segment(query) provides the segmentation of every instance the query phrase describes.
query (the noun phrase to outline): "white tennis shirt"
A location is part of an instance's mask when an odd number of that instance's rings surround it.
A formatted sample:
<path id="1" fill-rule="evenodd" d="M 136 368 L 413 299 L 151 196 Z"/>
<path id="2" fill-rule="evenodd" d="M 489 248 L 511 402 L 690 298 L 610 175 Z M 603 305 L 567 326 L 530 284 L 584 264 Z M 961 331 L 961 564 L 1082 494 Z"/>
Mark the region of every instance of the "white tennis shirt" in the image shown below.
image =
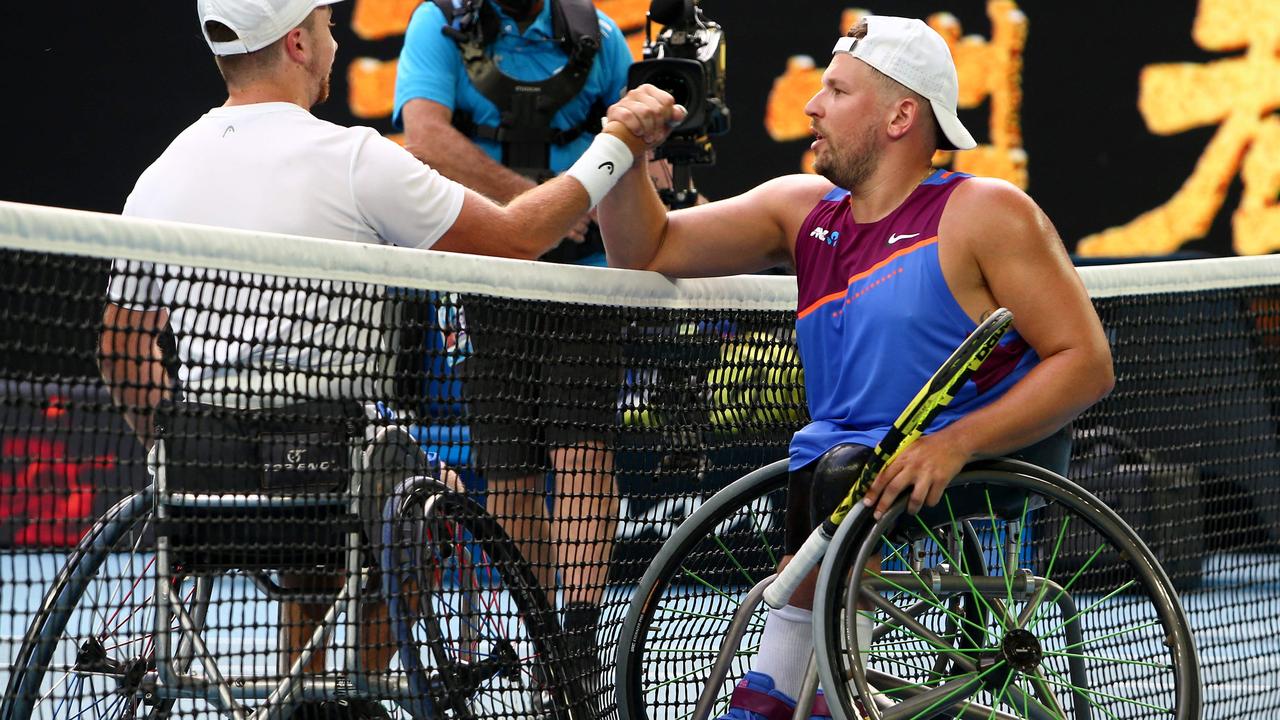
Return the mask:
<path id="1" fill-rule="evenodd" d="M 139 179 L 124 208 L 123 215 L 348 241 L 429 248 L 454 224 L 463 204 L 464 190 L 370 128 L 347 128 L 321 120 L 291 102 L 214 108 L 181 133 Z M 383 391 L 392 334 L 387 332 L 386 289 L 364 284 L 338 283 L 116 260 L 108 289 L 109 301 L 133 310 L 167 309 L 177 344 L 179 379 L 190 399 L 249 407 L 309 397 L 370 397 Z"/>

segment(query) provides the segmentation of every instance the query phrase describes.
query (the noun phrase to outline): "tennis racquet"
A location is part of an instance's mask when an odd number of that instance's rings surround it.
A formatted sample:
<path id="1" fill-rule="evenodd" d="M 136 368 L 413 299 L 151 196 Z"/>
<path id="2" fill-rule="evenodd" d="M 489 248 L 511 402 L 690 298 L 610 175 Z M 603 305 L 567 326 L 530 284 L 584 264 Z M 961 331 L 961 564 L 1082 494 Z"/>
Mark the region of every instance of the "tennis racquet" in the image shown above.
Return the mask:
<path id="1" fill-rule="evenodd" d="M 926 431 L 939 412 L 951 402 L 959 390 L 982 365 L 1011 326 L 1013 319 L 1012 311 L 999 307 L 979 325 L 938 369 L 907 406 L 873 450 L 845 498 L 806 540 L 794 558 L 765 591 L 764 598 L 773 608 L 783 607 L 807 574 L 823 557 L 837 529 L 882 470 Z"/>

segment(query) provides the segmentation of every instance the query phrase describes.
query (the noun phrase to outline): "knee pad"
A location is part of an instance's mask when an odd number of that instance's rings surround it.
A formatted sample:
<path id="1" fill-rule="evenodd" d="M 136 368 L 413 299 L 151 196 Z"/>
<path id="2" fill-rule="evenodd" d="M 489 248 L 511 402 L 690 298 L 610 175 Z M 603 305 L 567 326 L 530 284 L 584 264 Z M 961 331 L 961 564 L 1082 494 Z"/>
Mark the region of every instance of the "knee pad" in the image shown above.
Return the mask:
<path id="1" fill-rule="evenodd" d="M 813 485 L 810 497 L 810 516 L 811 526 L 815 527 L 828 517 L 844 499 L 861 472 L 863 467 L 871 456 L 872 449 L 864 445 L 842 443 L 831 448 L 817 460 L 813 473 Z"/>

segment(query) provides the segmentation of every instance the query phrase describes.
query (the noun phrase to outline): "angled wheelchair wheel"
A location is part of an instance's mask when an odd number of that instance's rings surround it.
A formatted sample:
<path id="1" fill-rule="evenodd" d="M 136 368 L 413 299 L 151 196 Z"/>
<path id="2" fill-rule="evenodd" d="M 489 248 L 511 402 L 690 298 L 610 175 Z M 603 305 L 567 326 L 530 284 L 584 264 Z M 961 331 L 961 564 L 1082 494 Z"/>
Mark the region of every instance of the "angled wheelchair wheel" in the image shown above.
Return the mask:
<path id="1" fill-rule="evenodd" d="M 154 549 L 151 528 L 151 497 L 149 489 L 124 499 L 109 510 L 83 538 L 57 576 L 27 632 L 12 668 L 0 716 L 6 720 L 24 720 L 28 718 L 158 718 L 168 716 L 174 701 L 158 699 L 153 692 L 155 685 Z M 172 592 L 184 599 L 198 621 L 203 622 L 201 607 L 208 607 L 209 584 L 175 576 Z"/>
<path id="2" fill-rule="evenodd" d="M 787 461 L 782 460 L 750 473 L 712 496 L 680 525 L 662 547 L 638 585 L 623 624 L 619 643 L 617 673 L 619 711 L 623 720 L 638 720 L 716 717 L 725 710 L 734 684 L 752 666 L 765 616 L 758 599 L 782 556 L 784 527 L 782 519 L 786 506 Z"/>
<path id="3" fill-rule="evenodd" d="M 415 718 L 445 717 L 471 719 L 514 717 L 590 720 L 583 693 L 572 678 L 555 613 L 530 568 L 496 520 L 467 496 L 443 488 L 431 478 L 412 478 L 399 486 L 384 509 L 382 567 L 393 632 L 412 695 L 404 704 Z"/>
<path id="4" fill-rule="evenodd" d="M 906 516 L 904 499 L 878 521 L 868 512 L 855 511 L 840 528 L 820 571 L 814 614 L 819 672 L 834 716 L 842 719 L 977 718 L 1060 720 L 1159 718 L 1190 720 L 1201 715 L 1199 666 L 1190 631 L 1172 584 L 1148 548 L 1116 514 L 1077 485 L 1041 468 L 1007 459 L 973 463 L 951 483 L 939 506 Z M 858 615 L 874 619 L 869 654 L 859 653 Z M 980 559 L 959 551 L 967 537 L 981 546 Z"/>

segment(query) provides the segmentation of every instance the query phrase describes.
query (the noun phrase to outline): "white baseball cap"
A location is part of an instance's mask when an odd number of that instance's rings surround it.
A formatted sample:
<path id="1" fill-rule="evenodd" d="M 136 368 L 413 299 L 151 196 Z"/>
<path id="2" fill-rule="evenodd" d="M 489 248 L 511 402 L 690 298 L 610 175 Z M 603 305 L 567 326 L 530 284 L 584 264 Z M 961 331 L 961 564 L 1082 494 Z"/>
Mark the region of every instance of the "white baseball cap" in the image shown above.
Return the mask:
<path id="1" fill-rule="evenodd" d="M 976 147 L 976 142 L 957 117 L 958 77 L 950 50 L 942 36 L 919 19 L 875 15 L 866 17 L 867 30 L 864 38 L 845 37 L 836 42 L 832 53 L 848 53 L 929 100 L 936 119 L 945 137 L 938 144 L 944 149 L 968 150 Z"/>
<path id="2" fill-rule="evenodd" d="M 197 0 L 197 6 L 202 32 L 213 53 L 220 56 L 242 54 L 257 51 L 284 37 L 289 31 L 301 24 L 312 11 L 318 7 L 332 4 L 341 0 Z M 220 42 L 210 39 L 206 25 L 210 21 L 221 23 L 234 31 L 238 39 L 233 41 Z"/>

